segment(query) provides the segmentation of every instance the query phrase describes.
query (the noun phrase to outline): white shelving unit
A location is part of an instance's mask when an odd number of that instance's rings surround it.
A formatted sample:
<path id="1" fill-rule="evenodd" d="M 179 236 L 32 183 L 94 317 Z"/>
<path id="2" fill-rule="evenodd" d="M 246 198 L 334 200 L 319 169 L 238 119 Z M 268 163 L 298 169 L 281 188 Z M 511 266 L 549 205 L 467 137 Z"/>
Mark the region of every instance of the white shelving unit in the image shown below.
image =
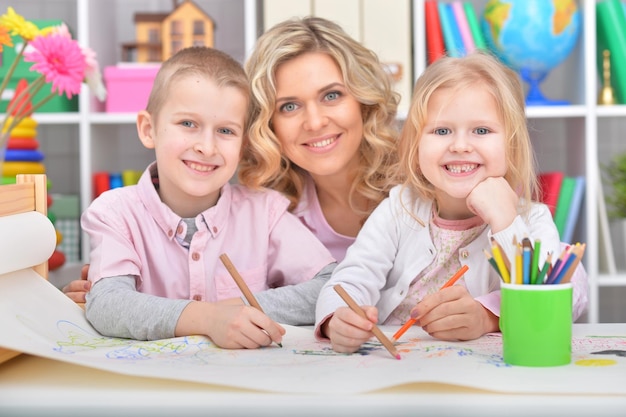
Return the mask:
<path id="1" fill-rule="evenodd" d="M 595 14 L 595 1 L 578 1 L 583 17 L 583 25 L 578 45 L 568 59 L 551 73 L 542 85 L 542 90 L 548 97 L 568 99 L 573 105 L 565 106 L 529 107 L 527 113 L 540 170 L 562 170 L 568 175 L 585 175 L 587 180 L 585 201 L 575 239 L 588 244 L 584 264 L 590 277 L 590 305 L 586 320 L 590 322 L 604 321 L 600 315 L 602 305 L 612 297 L 618 311 L 621 297 L 616 298 L 615 293 L 626 289 L 626 270 L 610 276 L 599 271 L 598 209 L 595 202 L 599 183 L 599 163 L 606 163 L 614 152 L 626 151 L 626 143 L 615 134 L 626 131 L 626 105 L 606 107 L 595 105 L 599 86 L 596 67 Z M 79 98 L 79 112 L 63 114 L 39 113 L 35 116 L 40 124 L 40 135 L 49 175 L 53 181 L 53 192 L 80 194 L 82 208 L 90 204 L 92 193 L 92 173 L 102 170 L 143 169 L 153 158 L 153 153 L 142 148 L 136 137 L 134 114 L 104 114 L 102 104 L 96 102 L 85 89 Z M 171 0 L 20 0 L 14 7 L 28 19 L 59 18 L 65 20 L 74 31 L 80 43 L 92 47 L 97 53 L 101 66 L 114 65 L 121 55 L 120 43 L 134 39 L 133 13 L 137 11 L 162 11 L 171 9 Z M 216 45 L 242 61 L 251 49 L 257 36 L 261 8 L 256 0 L 195 0 L 198 4 L 216 19 Z M 411 0 L 413 24 L 414 76 L 419 75 L 425 67 L 424 0 Z M 483 9 L 487 0 L 473 0 L 477 14 Z M 626 248 L 615 247 L 616 257 L 626 257 Z M 83 235 L 83 259 L 88 260 L 87 240 Z M 4 12 L 10 4 L 7 0 L 0 0 L 0 11 Z"/>

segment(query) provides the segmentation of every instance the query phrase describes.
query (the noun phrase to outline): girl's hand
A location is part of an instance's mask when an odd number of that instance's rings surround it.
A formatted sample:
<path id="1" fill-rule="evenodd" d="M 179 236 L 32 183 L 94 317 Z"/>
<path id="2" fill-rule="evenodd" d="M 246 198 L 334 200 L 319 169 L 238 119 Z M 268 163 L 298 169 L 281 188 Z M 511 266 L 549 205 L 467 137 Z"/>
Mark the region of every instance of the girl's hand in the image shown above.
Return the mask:
<path id="1" fill-rule="evenodd" d="M 362 344 L 374 336 L 371 331 L 374 325 L 377 321 L 378 312 L 376 307 L 370 306 L 362 306 L 368 319 L 362 317 L 347 307 L 341 307 L 337 309 L 331 318 L 322 325 L 322 332 L 330 339 L 333 350 L 342 353 L 352 353 L 358 350 Z"/>
<path id="2" fill-rule="evenodd" d="M 236 349 L 244 348 L 251 349 L 269 345 L 273 342 L 280 343 L 286 330 L 263 313 L 254 307 L 242 305 L 232 305 L 225 303 L 213 303 L 194 301 L 187 305 L 179 318 L 175 331 L 175 336 L 184 336 L 196 334 L 202 334 L 208 336 L 218 347 Z"/>
<path id="3" fill-rule="evenodd" d="M 517 208 L 519 197 L 503 177 L 489 177 L 484 180 L 475 186 L 466 199 L 466 204 L 471 211 L 480 217 L 490 226 L 492 233 L 496 233 L 508 227 L 514 220 L 517 215 Z"/>
<path id="4" fill-rule="evenodd" d="M 499 319 L 471 296 L 465 287 L 459 285 L 446 288 L 425 297 L 411 310 L 411 317 L 417 318 L 417 324 L 423 328 L 429 335 L 442 340 L 470 340 L 475 339 L 487 333 L 499 330 Z"/>

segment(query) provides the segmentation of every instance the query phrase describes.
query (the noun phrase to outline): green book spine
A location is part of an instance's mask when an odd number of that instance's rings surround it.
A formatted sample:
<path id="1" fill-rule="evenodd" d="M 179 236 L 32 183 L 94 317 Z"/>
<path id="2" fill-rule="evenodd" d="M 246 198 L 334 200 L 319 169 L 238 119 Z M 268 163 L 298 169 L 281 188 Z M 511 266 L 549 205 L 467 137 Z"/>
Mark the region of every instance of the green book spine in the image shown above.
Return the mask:
<path id="1" fill-rule="evenodd" d="M 468 1 L 463 3 L 464 9 L 470 30 L 475 44 L 476 49 L 486 50 L 488 49 L 482 32 L 472 3 Z"/>
<path id="2" fill-rule="evenodd" d="M 626 104 L 626 16 L 620 0 L 605 0 L 596 4 L 597 59 L 599 74 L 602 74 L 602 54 L 605 49 L 609 50 L 611 54 L 610 58 L 611 70 L 611 83 L 618 103 L 622 104 Z"/>
<path id="3" fill-rule="evenodd" d="M 567 176 L 563 178 L 554 216 L 554 220 L 560 237 L 563 237 L 572 200 L 573 195 L 576 187 L 576 178 Z"/>

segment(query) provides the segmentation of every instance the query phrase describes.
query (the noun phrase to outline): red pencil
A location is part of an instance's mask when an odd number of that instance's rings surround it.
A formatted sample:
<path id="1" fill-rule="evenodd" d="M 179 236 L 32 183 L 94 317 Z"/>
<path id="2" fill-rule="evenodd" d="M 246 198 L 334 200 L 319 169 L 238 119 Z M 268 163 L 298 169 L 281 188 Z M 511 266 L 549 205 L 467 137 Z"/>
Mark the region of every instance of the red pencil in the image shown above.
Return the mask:
<path id="1" fill-rule="evenodd" d="M 463 276 L 463 274 L 470 268 L 466 265 L 463 265 L 440 289 L 441 290 L 448 287 L 452 286 L 459 279 Z M 416 323 L 416 319 L 410 318 L 393 336 L 391 341 L 395 342 L 412 326 Z"/>

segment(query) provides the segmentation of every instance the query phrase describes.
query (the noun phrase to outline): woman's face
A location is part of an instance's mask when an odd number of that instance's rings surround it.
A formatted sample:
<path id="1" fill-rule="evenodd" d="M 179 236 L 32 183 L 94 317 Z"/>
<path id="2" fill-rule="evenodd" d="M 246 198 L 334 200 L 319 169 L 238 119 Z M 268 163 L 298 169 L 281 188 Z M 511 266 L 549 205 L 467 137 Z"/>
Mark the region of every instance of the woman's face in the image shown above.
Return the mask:
<path id="1" fill-rule="evenodd" d="M 351 168 L 358 164 L 359 157 L 358 153 L 360 144 L 363 138 L 363 124 L 360 103 L 347 90 L 340 69 L 334 60 L 327 53 L 306 53 L 280 65 L 276 72 L 276 105 L 272 119 L 273 129 L 281 144 L 284 153 L 293 163 L 310 172 L 313 177 L 334 175 L 349 172 Z"/>

